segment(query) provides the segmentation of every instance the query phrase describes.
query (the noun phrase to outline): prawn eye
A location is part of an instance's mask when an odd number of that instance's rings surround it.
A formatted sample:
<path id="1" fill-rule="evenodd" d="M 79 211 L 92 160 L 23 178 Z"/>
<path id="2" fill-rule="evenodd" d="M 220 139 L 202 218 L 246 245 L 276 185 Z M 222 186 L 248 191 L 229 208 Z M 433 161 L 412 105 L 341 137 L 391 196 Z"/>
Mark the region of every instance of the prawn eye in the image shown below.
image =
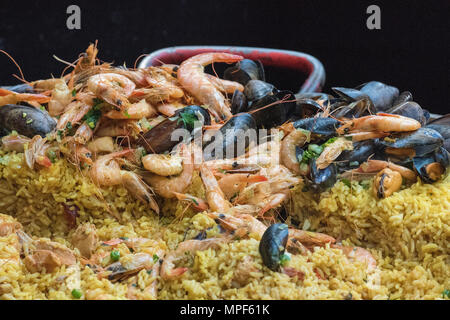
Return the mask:
<path id="1" fill-rule="evenodd" d="M 119 98 L 116 102 L 119 107 L 122 106 L 122 102 Z"/>

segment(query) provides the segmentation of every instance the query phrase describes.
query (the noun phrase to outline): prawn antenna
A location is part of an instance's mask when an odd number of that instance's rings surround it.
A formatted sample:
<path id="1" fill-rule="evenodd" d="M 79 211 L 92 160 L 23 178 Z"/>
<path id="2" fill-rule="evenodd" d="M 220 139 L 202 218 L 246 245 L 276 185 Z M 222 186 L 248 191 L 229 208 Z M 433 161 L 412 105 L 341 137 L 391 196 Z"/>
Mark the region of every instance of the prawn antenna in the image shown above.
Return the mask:
<path id="1" fill-rule="evenodd" d="M 19 71 L 20 72 L 21 78 L 14 74 L 13 75 L 14 77 L 23 82 L 29 84 L 29 82 L 25 80 L 24 75 L 22 71 L 20 66 L 10 54 L 3 50 L 0 50 L 0 52 L 7 56 L 11 61 L 15 64 Z"/>
<path id="2" fill-rule="evenodd" d="M 137 69 L 137 64 L 141 58 L 142 60 L 142 58 L 147 56 L 150 54 L 143 54 L 139 56 L 135 61 L 134 65 L 134 69 Z"/>

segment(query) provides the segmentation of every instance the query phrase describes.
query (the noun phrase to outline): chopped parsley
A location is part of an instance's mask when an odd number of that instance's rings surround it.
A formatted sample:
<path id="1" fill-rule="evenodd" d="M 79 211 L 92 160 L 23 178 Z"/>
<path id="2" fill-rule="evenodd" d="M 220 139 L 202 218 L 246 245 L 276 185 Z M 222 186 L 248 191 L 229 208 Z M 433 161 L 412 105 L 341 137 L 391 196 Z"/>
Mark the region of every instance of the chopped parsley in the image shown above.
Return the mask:
<path id="1" fill-rule="evenodd" d="M 72 91 L 72 95 L 74 98 L 77 92 L 76 89 L 73 89 Z"/>
<path id="2" fill-rule="evenodd" d="M 348 179 L 344 178 L 341 180 L 346 186 L 349 186 L 347 187 L 351 188 L 351 183 Z"/>
<path id="3" fill-rule="evenodd" d="M 130 119 L 131 117 L 129 114 L 127 110 L 125 110 L 124 113 L 125 116 Z"/>
<path id="4" fill-rule="evenodd" d="M 155 263 L 159 260 L 159 256 L 155 254 L 153 256 L 153 262 Z"/>
<path id="5" fill-rule="evenodd" d="M 27 113 L 23 112 L 22 115 L 22 116 L 24 119 L 27 115 Z"/>
<path id="6" fill-rule="evenodd" d="M 442 293 L 443 298 L 450 298 L 450 291 L 449 289 L 445 289 Z"/>
<path id="7" fill-rule="evenodd" d="M 33 119 L 28 119 L 26 122 L 26 124 L 29 124 L 33 122 Z"/>
<path id="8" fill-rule="evenodd" d="M 152 270 L 147 270 L 147 274 L 150 275 L 152 274 Z"/>
<path id="9" fill-rule="evenodd" d="M 55 151 L 53 150 L 49 150 L 47 153 L 48 156 L 51 162 L 54 163 L 56 162 L 57 155 Z"/>
<path id="10" fill-rule="evenodd" d="M 184 127 L 190 130 L 192 130 L 194 127 L 194 122 L 198 120 L 196 116 L 193 114 L 189 112 L 181 112 L 179 116 L 180 117 L 178 120 L 177 124 L 179 124 L 181 122 L 183 123 Z"/>
<path id="11" fill-rule="evenodd" d="M 96 126 L 102 114 L 101 110 L 98 108 L 98 104 L 91 109 L 89 111 L 83 118 L 83 119 L 88 125 L 91 129 L 94 129 Z"/>
<path id="12" fill-rule="evenodd" d="M 289 254 L 287 253 L 283 254 L 280 258 L 280 264 L 281 266 L 285 266 L 291 259 Z"/>

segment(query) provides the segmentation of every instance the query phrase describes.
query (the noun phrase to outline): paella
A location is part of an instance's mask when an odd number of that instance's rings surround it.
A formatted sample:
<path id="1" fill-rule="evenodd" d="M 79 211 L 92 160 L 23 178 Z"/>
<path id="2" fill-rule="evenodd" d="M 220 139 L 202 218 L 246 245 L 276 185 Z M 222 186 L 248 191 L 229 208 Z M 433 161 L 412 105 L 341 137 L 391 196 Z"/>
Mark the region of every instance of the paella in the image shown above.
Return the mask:
<path id="1" fill-rule="evenodd" d="M 297 93 L 277 88 L 266 78 L 262 64 L 235 54 L 212 52 L 195 55 L 176 65 L 165 64 L 144 68 L 117 66 L 99 60 L 97 45 L 93 43 L 74 63 L 64 62 L 67 66 L 60 77 L 34 81 L 0 89 L 0 299 L 77 299 L 96 300 L 129 299 L 149 300 L 164 299 L 450 299 L 449 239 L 450 235 L 450 178 L 448 174 L 450 142 L 450 115 L 434 116 L 414 101 L 411 93 L 377 81 L 371 81 L 354 88 L 334 87 L 332 93 Z M 205 72 L 204 67 L 214 63 L 228 63 L 223 75 Z"/>

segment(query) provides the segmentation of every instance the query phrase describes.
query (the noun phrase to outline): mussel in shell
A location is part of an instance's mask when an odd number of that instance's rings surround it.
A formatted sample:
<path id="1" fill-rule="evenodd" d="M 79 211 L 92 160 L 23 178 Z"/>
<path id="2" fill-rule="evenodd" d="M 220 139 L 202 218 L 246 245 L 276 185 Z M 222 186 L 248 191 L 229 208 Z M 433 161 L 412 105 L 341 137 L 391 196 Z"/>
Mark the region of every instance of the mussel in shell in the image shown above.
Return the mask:
<path id="1" fill-rule="evenodd" d="M 336 128 L 340 127 L 340 123 L 338 120 L 331 118 L 319 117 L 317 118 L 311 118 L 301 119 L 294 122 L 293 126 L 297 129 L 301 129 L 309 131 L 314 134 L 326 137 L 328 137 L 336 135 Z"/>
<path id="2" fill-rule="evenodd" d="M 199 121 L 201 125 L 211 125 L 211 119 L 207 110 L 199 106 L 191 105 L 177 111 L 174 116 L 163 121 L 147 132 L 142 137 L 138 139 L 137 144 L 145 149 L 149 153 L 163 153 L 170 150 L 185 138 L 184 136 L 173 136 L 175 130 L 180 129 L 188 130 L 184 132 L 192 133 L 195 122 Z"/>
<path id="3" fill-rule="evenodd" d="M 291 91 L 279 91 L 274 94 L 268 95 L 252 103 L 248 110 L 252 115 L 256 122 L 258 128 L 263 128 L 268 129 L 279 126 L 291 119 L 295 111 L 296 107 L 295 97 Z"/>
<path id="4" fill-rule="evenodd" d="M 18 105 L 5 105 L 0 108 L 0 135 L 6 135 L 10 133 L 14 130 L 20 134 L 27 137 L 32 138 L 36 135 L 44 137 L 56 127 L 56 122 L 47 112 L 33 107 Z"/>
<path id="5" fill-rule="evenodd" d="M 262 237 L 260 241 L 259 247 L 259 251 L 263 262 L 265 266 L 274 271 L 279 271 L 280 269 L 282 258 L 285 252 L 286 247 L 289 235 L 289 230 L 287 224 L 276 223 L 267 228 Z"/>
<path id="6" fill-rule="evenodd" d="M 428 128 L 419 128 L 418 130 L 411 132 L 404 133 L 397 135 L 393 136 L 392 138 L 380 140 L 380 144 L 387 147 L 389 152 L 396 152 L 392 149 L 410 149 L 413 155 L 420 157 L 433 152 L 443 145 L 444 140 L 441 134 L 435 130 Z"/>
<path id="7" fill-rule="evenodd" d="M 435 130 L 441 134 L 444 140 L 444 144 L 443 145 L 446 150 L 450 152 L 450 114 L 448 114 L 429 122 L 426 127 Z"/>
<path id="8" fill-rule="evenodd" d="M 231 100 L 231 110 L 232 114 L 236 114 L 244 112 L 246 112 L 248 108 L 248 104 L 247 99 L 243 92 L 239 91 L 240 90 L 235 90 Z"/>
<path id="9" fill-rule="evenodd" d="M 263 65 L 260 61 L 254 61 L 247 59 L 245 59 L 226 69 L 224 73 L 224 79 L 226 80 L 235 81 L 240 83 L 245 86 L 249 81 L 254 80 L 260 80 L 265 81 L 265 77 Z"/>
<path id="10" fill-rule="evenodd" d="M 223 125 L 213 137 L 213 139 L 210 143 L 206 143 L 203 150 L 204 160 L 207 161 L 213 159 L 234 158 L 244 154 L 246 149 L 249 145 L 251 140 L 256 141 L 258 137 L 256 135 L 256 122 L 252 115 L 247 113 L 242 113 L 233 117 Z"/>
<path id="11" fill-rule="evenodd" d="M 359 86 L 360 91 L 368 96 L 372 102 L 377 112 L 385 111 L 392 106 L 395 101 L 399 95 L 399 91 L 396 87 L 390 86 L 378 81 L 372 81 L 365 84 Z"/>
<path id="12" fill-rule="evenodd" d="M 439 180 L 444 173 L 449 164 L 449 153 L 443 148 L 441 148 L 433 154 L 426 155 L 421 157 L 413 157 L 413 164 L 414 168 L 424 183 L 433 183 Z"/>
<path id="13" fill-rule="evenodd" d="M 398 104 L 391 108 L 386 111 L 386 113 L 393 114 L 395 114 L 407 117 L 417 120 L 423 126 L 425 125 L 427 120 L 425 116 L 424 111 L 421 107 L 420 105 L 415 102 L 411 101 L 407 101 Z"/>
<path id="14" fill-rule="evenodd" d="M 273 93 L 273 92 L 275 88 L 272 84 L 259 80 L 251 80 L 245 85 L 244 92 L 244 93 L 247 98 L 250 102 L 259 100 Z"/>
<path id="15" fill-rule="evenodd" d="M 337 179 L 337 169 L 334 163 L 331 164 L 327 167 L 323 169 L 318 169 L 316 163 L 316 159 L 312 158 L 309 162 L 310 172 L 310 178 L 313 187 L 318 189 L 323 190 L 327 189 L 331 187 L 336 183 Z"/>

